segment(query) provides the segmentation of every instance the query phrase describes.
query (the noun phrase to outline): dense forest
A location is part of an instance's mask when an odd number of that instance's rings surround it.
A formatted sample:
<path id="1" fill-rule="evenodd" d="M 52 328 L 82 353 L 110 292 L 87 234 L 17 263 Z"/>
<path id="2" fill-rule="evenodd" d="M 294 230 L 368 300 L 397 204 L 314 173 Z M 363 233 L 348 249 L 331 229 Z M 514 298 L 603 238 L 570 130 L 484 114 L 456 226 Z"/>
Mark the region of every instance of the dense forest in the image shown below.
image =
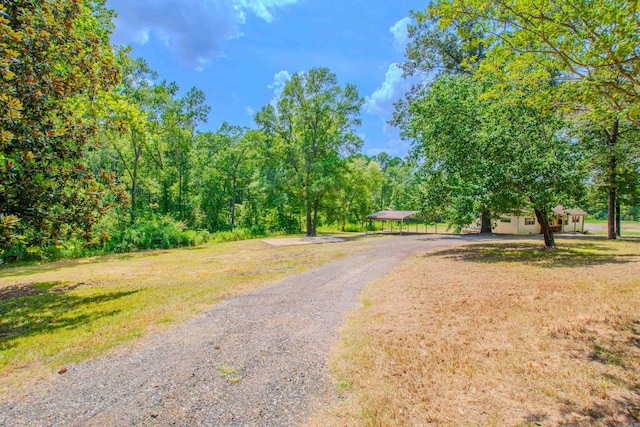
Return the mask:
<path id="1" fill-rule="evenodd" d="M 199 130 L 211 112 L 199 88 L 183 89 L 157 75 L 144 60 L 131 57 L 128 48 L 111 45 L 113 14 L 100 1 L 60 0 L 1 1 L 0 6 L 0 149 L 0 255 L 4 262 L 187 245 L 279 233 L 317 234 L 319 227 L 358 232 L 367 228 L 366 215 L 381 209 L 420 210 L 424 221 L 444 220 L 459 230 L 481 217 L 484 231 L 498 215 L 530 208 L 543 226 L 546 246 L 554 246 L 553 234 L 545 228 L 552 207 L 558 204 L 587 208 L 594 216 L 609 218 L 609 238 L 616 238 L 616 216 L 637 220 L 640 206 L 639 81 L 640 74 L 638 16 L 629 2 L 581 2 L 574 9 L 548 1 L 544 7 L 525 1 L 508 8 L 500 2 L 440 0 L 424 11 L 414 12 L 403 72 L 421 79 L 397 106 L 393 122 L 413 147 L 405 159 L 382 153 L 373 157 L 360 153 L 363 142 L 358 134 L 363 99 L 354 85 L 342 83 L 328 68 L 317 68 L 292 75 L 279 98 L 255 114 L 253 129 L 225 123 L 213 133 Z"/>

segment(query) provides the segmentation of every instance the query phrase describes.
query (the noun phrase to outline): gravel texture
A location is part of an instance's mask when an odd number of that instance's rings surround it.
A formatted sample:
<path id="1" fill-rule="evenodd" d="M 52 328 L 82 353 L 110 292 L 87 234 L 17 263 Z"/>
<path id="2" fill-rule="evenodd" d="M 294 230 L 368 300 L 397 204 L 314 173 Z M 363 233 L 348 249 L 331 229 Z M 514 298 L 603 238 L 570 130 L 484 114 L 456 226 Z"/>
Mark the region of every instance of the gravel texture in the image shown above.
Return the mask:
<path id="1" fill-rule="evenodd" d="M 316 411 L 336 398 L 326 361 L 346 310 L 357 305 L 357 293 L 371 281 L 385 274 L 407 256 L 440 247 L 445 247 L 480 240 L 479 236 L 404 236 L 400 237 L 369 237 L 343 244 L 359 248 L 346 258 L 286 279 L 267 288 L 232 298 L 214 307 L 203 315 L 163 333 L 144 338 L 134 345 L 97 360 L 68 366 L 66 372 L 40 390 L 27 395 L 19 401 L 3 400 L 0 404 L 0 426 L 286 426 L 303 424 Z"/>

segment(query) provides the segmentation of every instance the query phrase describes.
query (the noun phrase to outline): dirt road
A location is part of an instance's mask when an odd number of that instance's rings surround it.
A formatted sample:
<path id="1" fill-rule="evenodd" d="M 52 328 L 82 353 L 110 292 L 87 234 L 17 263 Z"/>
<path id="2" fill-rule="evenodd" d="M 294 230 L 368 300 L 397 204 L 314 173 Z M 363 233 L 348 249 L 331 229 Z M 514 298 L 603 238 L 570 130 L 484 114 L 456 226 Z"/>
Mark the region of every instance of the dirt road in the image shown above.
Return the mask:
<path id="1" fill-rule="evenodd" d="M 326 362 L 346 310 L 356 305 L 358 292 L 371 281 L 382 276 L 408 256 L 438 248 L 458 245 L 481 239 L 477 236 L 433 236 L 366 237 L 355 242 L 331 243 L 338 245 L 351 245 L 354 253 L 346 258 L 286 279 L 267 288 L 232 298 L 214 307 L 204 315 L 176 327 L 169 332 L 147 337 L 132 346 L 100 359 L 69 366 L 67 371 L 40 391 L 32 393 L 19 401 L 0 402 L 0 426 L 144 426 L 160 425 L 199 426 L 283 426 L 303 424 L 314 411 L 336 398 Z"/>

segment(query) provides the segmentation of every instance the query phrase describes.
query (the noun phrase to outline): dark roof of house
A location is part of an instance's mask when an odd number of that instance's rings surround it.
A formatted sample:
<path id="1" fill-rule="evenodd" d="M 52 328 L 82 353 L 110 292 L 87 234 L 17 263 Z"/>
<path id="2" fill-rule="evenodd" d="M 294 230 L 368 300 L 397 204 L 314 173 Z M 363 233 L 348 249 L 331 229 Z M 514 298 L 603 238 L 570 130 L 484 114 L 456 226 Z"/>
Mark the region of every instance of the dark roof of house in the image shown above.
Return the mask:
<path id="1" fill-rule="evenodd" d="M 383 221 L 400 221 L 404 219 L 412 216 L 420 212 L 418 211 L 399 211 L 387 210 L 385 211 L 380 211 L 366 216 L 367 219 Z"/>
<path id="2" fill-rule="evenodd" d="M 553 212 L 559 215 L 585 216 L 589 214 L 588 213 L 582 210 L 578 209 L 566 209 L 561 205 L 559 205 L 554 208 L 553 207 Z"/>

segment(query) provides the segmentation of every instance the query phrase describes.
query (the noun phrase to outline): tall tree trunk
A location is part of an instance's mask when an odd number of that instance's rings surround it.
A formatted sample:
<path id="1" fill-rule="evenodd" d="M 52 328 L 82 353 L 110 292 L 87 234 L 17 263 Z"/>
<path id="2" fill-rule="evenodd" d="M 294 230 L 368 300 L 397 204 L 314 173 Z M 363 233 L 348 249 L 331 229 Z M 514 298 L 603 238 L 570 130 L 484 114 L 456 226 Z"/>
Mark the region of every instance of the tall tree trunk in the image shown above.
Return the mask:
<path id="1" fill-rule="evenodd" d="M 608 179 L 607 178 L 608 196 L 608 239 L 612 240 L 616 239 L 615 211 L 616 209 L 616 191 L 617 169 L 617 159 L 614 151 L 618 135 L 618 120 L 615 120 L 611 132 L 607 132 L 607 145 L 609 152 Z"/>
<path id="2" fill-rule="evenodd" d="M 131 199 L 131 207 L 130 209 L 131 223 L 135 223 L 136 216 L 136 212 L 137 196 L 136 198 L 137 190 L 137 174 L 134 174 L 133 179 L 132 177 Z"/>
<path id="3" fill-rule="evenodd" d="M 304 188 L 304 203 L 306 219 L 306 236 L 311 237 L 315 236 L 315 231 L 313 226 L 312 217 L 312 208 L 310 190 L 311 173 L 309 164 L 306 165 Z"/>
<path id="4" fill-rule="evenodd" d="M 165 215 L 168 213 L 169 209 L 169 203 L 168 188 L 167 183 L 165 179 L 163 179 L 163 184 L 162 182 L 163 188 L 162 202 L 163 206 L 163 214 Z"/>
<path id="5" fill-rule="evenodd" d="M 234 226 L 235 224 L 235 218 L 236 198 L 237 178 L 235 174 L 234 175 L 232 179 L 232 190 L 231 211 L 231 225 Z"/>
<path id="6" fill-rule="evenodd" d="M 131 175 L 132 182 L 131 195 L 131 223 L 135 223 L 136 218 L 137 198 L 137 194 L 139 162 L 141 154 L 142 149 L 141 145 L 134 142 L 134 162 L 133 171 Z"/>
<path id="7" fill-rule="evenodd" d="M 313 228 L 312 217 L 312 210 L 310 197 L 308 187 L 305 191 L 305 203 L 306 225 L 306 236 L 310 237 L 315 236 Z"/>
<path id="8" fill-rule="evenodd" d="M 621 210 L 620 205 L 618 202 L 616 205 L 616 234 L 617 236 L 621 236 Z"/>
<path id="9" fill-rule="evenodd" d="M 608 211 L 607 216 L 607 233 L 610 240 L 615 240 L 616 236 L 616 191 L 615 184 L 608 183 L 609 191 L 609 198 L 607 206 Z M 610 181 L 615 181 L 615 173 L 611 174 L 610 172 Z"/>
<path id="10" fill-rule="evenodd" d="M 492 233 L 490 212 L 485 210 L 481 214 L 481 233 Z"/>
<path id="11" fill-rule="evenodd" d="M 179 193 L 178 197 L 179 209 L 179 217 L 181 221 L 183 218 L 182 194 L 183 188 L 183 176 L 182 165 L 180 165 L 179 170 Z"/>
<path id="12" fill-rule="evenodd" d="M 546 213 L 534 207 L 535 214 L 538 221 L 541 226 L 541 230 L 543 235 L 546 248 L 551 248 L 555 247 L 555 241 L 553 232 Z"/>
<path id="13" fill-rule="evenodd" d="M 319 198 L 316 198 L 314 202 L 313 213 L 313 232 L 312 236 L 314 237 L 317 236 L 317 220 L 319 205 Z"/>

